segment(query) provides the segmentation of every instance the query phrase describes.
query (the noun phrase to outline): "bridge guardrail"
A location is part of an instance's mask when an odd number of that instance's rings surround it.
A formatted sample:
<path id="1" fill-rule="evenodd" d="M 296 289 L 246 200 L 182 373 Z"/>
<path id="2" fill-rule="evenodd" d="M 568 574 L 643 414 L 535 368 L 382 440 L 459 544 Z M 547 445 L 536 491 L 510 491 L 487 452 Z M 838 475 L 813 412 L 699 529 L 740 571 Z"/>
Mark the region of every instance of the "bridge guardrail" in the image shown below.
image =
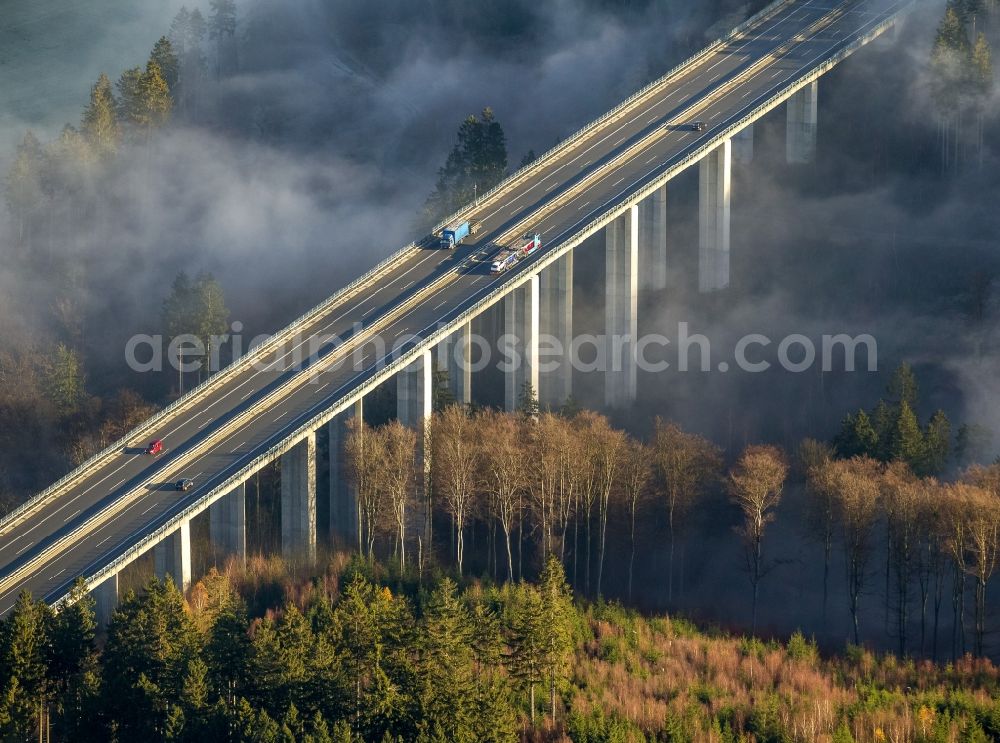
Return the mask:
<path id="1" fill-rule="evenodd" d="M 708 144 L 683 157 L 653 181 L 667 180 L 700 159 L 715 146 L 714 142 L 732 135 L 786 99 L 808 82 L 818 77 L 896 23 L 899 17 L 915 0 L 900 0 L 891 14 L 811 71 L 798 77 L 785 91 L 752 108 L 734 123 L 726 127 Z M 229 491 L 262 465 L 274 460 L 283 447 L 280 443 L 253 459 L 196 502 L 191 504 L 111 561 L 85 578 L 88 587 L 95 587 L 161 540 L 182 522 L 204 510 L 212 499 Z M 508 293 L 519 282 L 513 281 L 502 285 L 463 311 L 448 324 L 429 334 L 423 342 L 380 370 L 361 386 L 359 390 L 373 388 L 410 364 L 417 355 L 454 332 L 455 328 L 474 317 Z M 571 246 L 603 226 L 619 207 L 613 207 L 577 230 L 564 243 Z M 323 424 L 324 413 L 308 421 L 283 438 L 283 442 L 294 440 Z M 532 265 L 529 274 L 542 270 L 572 248 L 567 247 L 547 255 Z M 332 411 L 346 407 L 346 403 L 330 405 L 326 419 L 332 418 Z M 346 401 L 357 393 L 342 397 Z"/>

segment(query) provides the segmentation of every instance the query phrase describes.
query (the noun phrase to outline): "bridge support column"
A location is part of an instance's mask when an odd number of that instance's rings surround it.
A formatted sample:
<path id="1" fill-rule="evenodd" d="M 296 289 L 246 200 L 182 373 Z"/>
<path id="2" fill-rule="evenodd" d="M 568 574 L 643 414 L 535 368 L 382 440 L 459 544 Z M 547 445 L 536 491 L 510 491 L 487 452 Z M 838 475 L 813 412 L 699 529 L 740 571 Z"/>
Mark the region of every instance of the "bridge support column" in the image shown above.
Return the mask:
<path id="1" fill-rule="evenodd" d="M 539 296 L 541 307 L 539 322 L 540 335 L 539 340 L 538 396 L 541 406 L 557 410 L 572 394 L 571 346 L 573 337 L 573 286 L 574 254 L 571 249 L 539 274 Z"/>
<path id="2" fill-rule="evenodd" d="M 732 137 L 733 158 L 736 162 L 747 164 L 753 162 L 755 153 L 755 139 L 754 124 L 749 124 Z"/>
<path id="3" fill-rule="evenodd" d="M 281 456 L 280 462 L 281 502 L 281 535 L 282 553 L 285 558 L 304 559 L 311 564 L 316 561 L 317 532 L 316 479 L 316 435 L 312 431 L 305 439 Z"/>
<path id="4" fill-rule="evenodd" d="M 517 409 L 525 383 L 529 384 L 537 397 L 539 388 L 538 364 L 539 308 L 539 277 L 536 273 L 504 298 L 505 336 L 501 351 L 508 357 L 505 361 L 505 409 L 510 412 Z"/>
<path id="5" fill-rule="evenodd" d="M 447 372 L 449 388 L 457 403 L 467 405 L 471 403 L 471 381 L 472 377 L 471 360 L 471 322 L 466 322 L 463 326 L 439 343 L 437 350 L 437 370 Z"/>
<path id="6" fill-rule="evenodd" d="M 154 548 L 155 575 L 163 581 L 169 576 L 180 591 L 186 591 L 191 584 L 191 555 L 190 522 L 185 521 L 174 532 L 159 543 Z"/>
<path id="7" fill-rule="evenodd" d="M 329 438 L 329 465 L 330 479 L 329 484 L 330 514 L 329 533 L 334 546 L 350 549 L 358 546 L 358 530 L 357 491 L 350 478 L 346 453 L 346 446 L 352 421 L 363 421 L 363 398 L 359 398 L 352 406 L 338 415 L 328 424 Z"/>
<path id="8" fill-rule="evenodd" d="M 724 289 L 729 286 L 731 172 L 732 150 L 731 140 L 726 140 L 717 149 L 706 156 L 700 163 L 700 216 L 699 239 L 699 290 L 703 293 Z"/>
<path id="9" fill-rule="evenodd" d="M 641 289 L 657 290 L 665 290 L 667 283 L 667 184 L 639 203 L 639 280 Z"/>
<path id="10" fill-rule="evenodd" d="M 241 563 L 246 561 L 246 513 L 245 484 L 241 484 L 209 506 L 210 541 L 217 551 L 227 556 L 235 556 Z"/>
<path id="11" fill-rule="evenodd" d="M 639 264 L 639 206 L 635 205 L 606 227 L 606 282 L 605 333 L 606 339 L 605 402 L 610 407 L 619 408 L 629 406 L 636 398 L 637 365 L 634 351 L 637 334 Z"/>
<path id="12" fill-rule="evenodd" d="M 106 579 L 92 590 L 92 595 L 95 601 L 95 616 L 98 633 L 103 633 L 111 619 L 112 615 L 118 604 L 119 593 L 118 586 L 118 573 Z"/>
<path id="13" fill-rule="evenodd" d="M 408 530 L 411 536 L 422 535 L 424 539 L 423 550 L 428 550 L 431 542 L 430 502 L 427 498 L 429 491 L 425 486 L 430 474 L 430 462 L 427 456 L 429 431 L 427 424 L 433 412 L 433 360 L 431 351 L 427 350 L 421 353 L 416 360 L 397 375 L 397 418 L 400 423 L 417 431 L 417 452 L 416 467 L 420 484 L 421 507 L 410 509 L 411 513 Z"/>
<path id="14" fill-rule="evenodd" d="M 814 81 L 793 95 L 787 102 L 786 141 L 786 158 L 788 163 L 797 164 L 811 163 L 815 158 L 816 150 L 818 115 L 818 81 Z"/>

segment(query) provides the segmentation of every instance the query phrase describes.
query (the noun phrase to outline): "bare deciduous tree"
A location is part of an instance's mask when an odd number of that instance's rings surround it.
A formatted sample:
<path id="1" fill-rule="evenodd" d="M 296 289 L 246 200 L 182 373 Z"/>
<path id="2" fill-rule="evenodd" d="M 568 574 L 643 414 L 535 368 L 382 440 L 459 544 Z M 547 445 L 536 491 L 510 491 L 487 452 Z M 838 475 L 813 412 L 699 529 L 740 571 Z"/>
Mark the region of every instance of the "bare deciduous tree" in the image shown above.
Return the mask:
<path id="1" fill-rule="evenodd" d="M 766 525 L 774 519 L 774 510 L 780 501 L 784 482 L 788 472 L 788 465 L 783 452 L 775 446 L 750 446 L 743 452 L 729 476 L 729 488 L 733 500 L 740 508 L 744 518 L 743 523 L 738 531 L 744 541 L 748 574 L 752 589 L 752 631 L 756 630 L 759 585 L 766 571 L 763 553 L 763 541 Z"/>
<path id="2" fill-rule="evenodd" d="M 904 462 L 893 462 L 886 467 L 881 480 L 882 503 L 887 523 L 888 547 L 887 553 L 895 586 L 896 631 L 900 656 L 905 655 L 907 647 L 907 629 L 909 624 L 910 588 L 913 578 L 919 541 L 921 492 L 925 487 Z"/>
<path id="3" fill-rule="evenodd" d="M 396 535 L 396 549 L 399 559 L 400 569 L 404 571 L 406 562 L 406 543 L 408 507 L 414 496 L 415 477 L 416 473 L 417 433 L 397 421 L 393 421 L 377 429 L 377 438 L 381 439 L 384 459 L 381 463 L 379 482 L 392 514 Z"/>
<path id="4" fill-rule="evenodd" d="M 358 546 L 359 554 L 364 555 L 371 561 L 374 556 L 374 544 L 385 510 L 385 505 L 379 481 L 379 472 L 384 460 L 383 442 L 382 438 L 374 435 L 374 431 L 366 426 L 361 418 L 354 418 L 349 423 L 348 435 L 345 446 L 349 470 L 349 477 L 357 493 Z"/>
<path id="5" fill-rule="evenodd" d="M 647 494 L 652 472 L 651 468 L 652 456 L 650 448 L 638 441 L 629 440 L 623 453 L 620 480 L 623 499 L 629 515 L 630 551 L 628 574 L 627 595 L 630 602 L 632 597 L 636 536 L 636 518 L 639 508 Z"/>
<path id="6" fill-rule="evenodd" d="M 718 478 L 722 468 L 721 450 L 702 437 L 684 432 L 673 423 L 666 423 L 657 418 L 651 448 L 657 479 L 657 488 L 666 508 L 669 536 L 668 599 L 673 600 L 675 543 L 684 523 L 685 518 L 696 502 L 705 495 L 710 484 Z"/>
<path id="7" fill-rule="evenodd" d="M 525 439 L 527 435 L 518 419 L 513 416 L 490 411 L 480 415 L 481 430 L 489 434 L 480 437 L 481 459 L 483 466 L 483 486 L 490 499 L 490 510 L 504 532 L 508 569 L 508 580 L 514 580 L 512 537 L 519 515 L 520 498 L 527 481 L 527 444 Z"/>
<path id="8" fill-rule="evenodd" d="M 455 534 L 455 554 L 459 575 L 463 575 L 464 551 L 464 536 L 477 491 L 476 487 L 480 474 L 480 461 L 481 449 L 477 442 L 480 436 L 480 428 L 464 407 L 452 405 L 433 417 L 431 425 L 432 475 L 435 491 L 441 495 L 446 509 L 453 519 Z"/>
<path id="9" fill-rule="evenodd" d="M 824 476 L 836 497 L 838 519 L 842 530 L 850 612 L 855 644 L 860 643 L 860 626 L 859 621 L 860 599 L 866 580 L 873 547 L 872 534 L 879 515 L 881 464 L 867 457 L 857 457 L 852 459 L 834 461 L 826 465 Z"/>

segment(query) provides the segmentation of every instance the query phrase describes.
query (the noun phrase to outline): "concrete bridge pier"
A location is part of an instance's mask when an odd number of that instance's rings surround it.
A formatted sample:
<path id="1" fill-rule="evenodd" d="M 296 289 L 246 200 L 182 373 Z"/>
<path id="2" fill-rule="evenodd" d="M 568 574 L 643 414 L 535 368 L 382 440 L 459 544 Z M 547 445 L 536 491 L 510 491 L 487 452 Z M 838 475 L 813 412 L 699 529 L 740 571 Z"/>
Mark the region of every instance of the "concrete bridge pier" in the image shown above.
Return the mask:
<path id="1" fill-rule="evenodd" d="M 816 154 L 818 115 L 818 81 L 813 81 L 793 95 L 787 102 L 786 139 L 786 161 L 792 164 L 804 164 L 813 162 Z"/>
<path id="2" fill-rule="evenodd" d="M 641 289 L 657 291 L 665 289 L 667 285 L 667 185 L 663 185 L 639 204 L 639 280 Z"/>
<path id="3" fill-rule="evenodd" d="M 154 548 L 154 567 L 156 576 L 163 581 L 169 576 L 180 591 L 186 591 L 191 583 L 191 555 L 190 522 L 185 521 L 170 535 L 160 542 Z"/>
<path id="4" fill-rule="evenodd" d="M 316 467 L 316 432 L 312 432 L 280 458 L 281 507 L 281 542 L 283 557 L 290 559 L 305 559 L 311 564 L 315 563 L 317 542 Z"/>
<path id="5" fill-rule="evenodd" d="M 733 157 L 734 161 L 739 163 L 746 164 L 752 163 L 754 159 L 755 149 L 755 133 L 753 124 L 749 124 L 732 137 Z"/>
<path id="6" fill-rule="evenodd" d="M 332 543 L 336 546 L 350 549 L 357 546 L 358 534 L 357 491 L 351 480 L 346 452 L 346 446 L 352 421 L 363 421 L 363 398 L 359 398 L 354 404 L 339 414 L 328 424 L 329 438 L 329 485 L 330 513 L 329 532 Z"/>
<path id="7" fill-rule="evenodd" d="M 730 215 L 732 147 L 731 140 L 727 140 L 701 160 L 699 176 L 699 202 L 700 214 L 699 237 L 699 291 L 706 293 L 727 288 L 730 282 Z"/>
<path id="8" fill-rule="evenodd" d="M 471 403 L 472 370 L 471 365 L 471 320 L 438 344 L 437 351 L 437 370 L 447 372 L 448 385 L 451 392 L 458 404 L 467 405 Z"/>
<path id="9" fill-rule="evenodd" d="M 433 358 L 430 349 L 420 354 L 416 360 L 396 375 L 397 383 L 397 419 L 402 425 L 413 428 L 417 431 L 416 467 L 419 481 L 418 490 L 421 494 L 421 507 L 410 509 L 410 513 L 408 530 L 411 537 L 422 534 L 425 541 L 423 547 L 428 550 L 430 543 L 430 503 L 425 497 L 429 491 L 424 486 L 430 474 L 430 462 L 426 454 L 429 448 L 429 428 L 427 424 L 433 412 Z"/>
<path id="10" fill-rule="evenodd" d="M 534 274 L 504 298 L 504 335 L 501 347 L 505 374 L 505 409 L 510 412 L 517 409 L 525 383 L 529 383 L 537 397 L 539 390 L 539 331 L 540 309 L 539 305 L 540 287 L 539 275 Z"/>
<path id="11" fill-rule="evenodd" d="M 209 519 L 210 539 L 214 548 L 224 555 L 233 557 L 245 564 L 247 550 L 246 539 L 246 503 L 244 482 L 209 506 Z"/>
<path id="12" fill-rule="evenodd" d="M 629 406 L 636 399 L 637 379 L 637 367 L 635 353 L 637 334 L 639 268 L 639 205 L 634 205 L 605 228 L 606 250 L 605 358 L 607 366 L 605 370 L 605 402 L 609 407 L 620 408 Z"/>
<path id="13" fill-rule="evenodd" d="M 95 601 L 95 616 L 98 633 L 104 631 L 111 619 L 113 613 L 117 606 L 119 597 L 118 573 L 106 579 L 91 591 L 93 597 Z"/>
<path id="14" fill-rule="evenodd" d="M 573 286 L 574 252 L 570 250 L 552 264 L 539 273 L 539 298 L 541 306 L 539 321 L 539 367 L 538 372 L 539 386 L 537 392 L 541 406 L 557 410 L 572 394 L 571 346 L 573 337 Z"/>

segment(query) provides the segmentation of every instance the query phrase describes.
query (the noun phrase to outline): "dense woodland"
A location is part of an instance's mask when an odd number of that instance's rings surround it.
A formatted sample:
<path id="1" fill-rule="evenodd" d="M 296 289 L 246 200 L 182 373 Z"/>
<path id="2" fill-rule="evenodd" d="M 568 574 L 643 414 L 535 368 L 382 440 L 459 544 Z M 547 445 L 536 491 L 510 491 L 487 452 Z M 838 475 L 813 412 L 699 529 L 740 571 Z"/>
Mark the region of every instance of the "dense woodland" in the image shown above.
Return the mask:
<path id="1" fill-rule="evenodd" d="M 1000 463 L 976 462 L 972 452 L 995 449 L 990 432 L 923 411 L 914 373 L 903 364 L 876 405 L 848 414 L 832 441 L 806 440 L 793 450 L 760 444 L 730 453 L 666 420 L 642 441 L 570 401 L 559 411 L 542 411 L 527 387 L 517 414 L 456 406 L 437 376 L 434 417 L 420 432 L 383 419 L 356 423 L 348 439 L 346 464 L 358 499 L 357 544 L 337 545 L 355 554 L 347 568 L 337 556 L 317 576 L 263 557 L 212 571 L 183 597 L 170 583 L 150 582 L 125 597 L 106 631 L 95 626 L 92 602 L 82 591 L 57 612 L 25 596 L 0 627 L 0 733 L 5 739 L 120 740 L 509 741 L 982 741 L 1000 738 L 1000 679 L 994 665 L 997 617 L 990 586 L 1000 559 Z M 207 122 L 214 83 L 239 69 L 236 8 L 230 0 L 212 0 L 205 12 L 184 10 L 144 64 L 96 81 L 80 122 L 49 143 L 25 134 L 3 191 L 11 218 L 4 257 L 26 277 L 47 277 L 50 332 L 36 334 L 0 292 L 0 507 L 12 505 L 112 442 L 213 369 L 163 378 L 135 393 L 127 379 L 93 379 L 87 301 L 98 284 L 78 235 L 108 236 L 121 215 L 104 187 L 126 169 L 136 168 L 172 120 Z M 809 519 L 795 526 L 813 541 L 813 556 L 825 566 L 822 616 L 853 640 L 845 653 L 831 656 L 798 633 L 784 643 L 699 631 L 676 617 L 643 618 L 606 601 L 640 602 L 637 566 L 666 551 L 661 588 L 672 608 L 686 592 L 685 567 L 700 560 L 696 513 L 708 513 L 742 550 L 730 582 L 748 596 L 749 615 L 731 620 L 756 632 L 760 588 L 779 579 L 772 541 L 783 498 L 792 488 L 805 494 Z M 975 0 L 951 0 L 938 30 L 930 65 L 939 115 L 941 172 L 953 175 L 982 162 L 984 105 L 993 91 L 991 51 L 976 22 L 991 8 Z M 419 222 L 431 222 L 490 188 L 510 170 L 503 129 L 489 109 L 466 119 Z M 156 320 L 169 338 L 188 333 L 205 340 L 226 330 L 230 315 L 218 280 L 181 274 L 154 300 Z M 896 653 L 876 656 L 863 648 L 887 640 Z"/>

